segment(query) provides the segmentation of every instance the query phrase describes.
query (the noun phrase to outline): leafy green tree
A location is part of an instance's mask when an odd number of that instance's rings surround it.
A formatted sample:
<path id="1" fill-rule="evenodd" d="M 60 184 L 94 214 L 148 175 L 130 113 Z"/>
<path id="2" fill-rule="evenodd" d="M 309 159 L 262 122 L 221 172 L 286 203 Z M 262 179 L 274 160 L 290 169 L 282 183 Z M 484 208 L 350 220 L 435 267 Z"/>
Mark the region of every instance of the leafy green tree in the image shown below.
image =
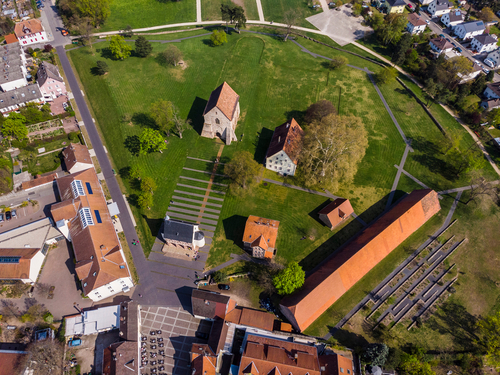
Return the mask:
<path id="1" fill-rule="evenodd" d="M 435 375 L 435 373 L 431 368 L 430 364 L 424 361 L 423 354 L 414 354 L 402 353 L 401 357 L 401 361 L 398 367 L 399 373 L 403 375 Z"/>
<path id="2" fill-rule="evenodd" d="M 497 311 L 496 313 L 478 321 L 477 326 L 480 338 L 479 342 L 482 346 L 485 354 L 485 364 L 499 370 L 500 368 L 500 311 Z"/>
<path id="3" fill-rule="evenodd" d="M 54 320 L 54 318 L 52 314 L 48 311 L 43 315 L 43 320 L 47 323 L 52 324 Z"/>
<path id="4" fill-rule="evenodd" d="M 488 7 L 483 7 L 485 8 L 482 8 L 478 15 L 480 19 L 486 22 L 490 22 L 492 21 L 496 18 L 495 15 L 495 14 L 492 9 Z"/>
<path id="5" fill-rule="evenodd" d="M 96 62 L 96 70 L 97 74 L 101 75 L 105 75 L 109 70 L 109 68 L 106 62 L 100 60 Z"/>
<path id="6" fill-rule="evenodd" d="M 347 58 L 343 56 L 337 56 L 333 58 L 332 59 L 328 65 L 331 70 L 334 70 L 339 69 L 343 67 L 349 63 L 347 62 L 349 62 Z"/>
<path id="7" fill-rule="evenodd" d="M 411 34 L 407 33 L 405 34 L 404 34 L 399 43 L 395 46 L 395 50 L 392 61 L 397 65 L 401 65 L 405 60 L 406 53 L 411 46 L 412 38 Z"/>
<path id="8" fill-rule="evenodd" d="M 26 139 L 28 134 L 28 130 L 26 126 L 25 127 L 26 118 L 22 115 L 15 112 L 12 112 L 5 120 L 2 125 L 2 134 L 11 141 L 15 138 L 15 139 L 20 140 Z"/>
<path id="9" fill-rule="evenodd" d="M 239 32 L 240 29 L 246 27 L 246 21 L 247 21 L 244 10 L 241 6 L 235 6 L 233 13 L 236 30 Z"/>
<path id="10" fill-rule="evenodd" d="M 428 94 L 426 106 L 428 106 L 431 99 L 436 95 L 438 87 L 432 78 L 430 78 L 426 80 L 425 85 L 425 90 L 427 93 Z"/>
<path id="11" fill-rule="evenodd" d="M 380 72 L 375 74 L 375 80 L 380 84 L 387 84 L 391 83 L 395 81 L 397 76 L 398 76 L 398 72 L 395 68 L 391 67 L 387 67 L 383 69 Z"/>
<path id="12" fill-rule="evenodd" d="M 287 267 L 279 272 L 273 279 L 273 283 L 275 287 L 280 295 L 286 295 L 292 293 L 303 285 L 305 281 L 305 272 L 300 265 L 296 262 L 292 262 L 287 265 Z"/>
<path id="13" fill-rule="evenodd" d="M 482 95 L 482 94 L 486 88 L 487 80 L 485 75 L 484 74 L 480 74 L 474 81 L 471 86 L 471 94 L 476 95 Z"/>
<path id="14" fill-rule="evenodd" d="M 177 66 L 178 63 L 182 60 L 183 56 L 182 52 L 180 51 L 178 47 L 172 44 L 170 44 L 161 54 L 162 58 L 167 64 Z"/>
<path id="15" fill-rule="evenodd" d="M 419 2 L 418 1 L 415 9 L 415 13 L 419 14 L 420 15 L 421 6 Z"/>
<path id="16" fill-rule="evenodd" d="M 172 102 L 162 99 L 161 99 L 151 104 L 150 108 L 150 112 L 151 116 L 154 120 L 159 129 L 169 136 L 169 132 L 170 132 L 174 125 L 174 113 L 177 109 Z"/>
<path id="17" fill-rule="evenodd" d="M 151 128 L 147 128 L 142 131 L 139 137 L 140 145 L 140 154 L 144 155 L 150 152 L 161 152 L 167 148 L 165 141 L 163 137 L 159 131 Z"/>
<path id="18" fill-rule="evenodd" d="M 495 108 L 487 113 L 486 117 L 488 122 L 492 124 L 492 125 L 499 124 L 500 124 L 500 108 Z"/>
<path id="19" fill-rule="evenodd" d="M 227 4 L 221 4 L 221 12 L 222 20 L 226 22 L 226 31 L 228 31 L 228 24 L 235 24 L 235 27 L 238 29 L 243 27 L 244 28 L 246 24 L 246 19 L 244 11 L 242 7 L 232 3 Z"/>
<path id="20" fill-rule="evenodd" d="M 139 206 L 140 207 L 144 209 L 150 209 L 153 204 L 153 199 L 152 195 L 146 192 L 142 192 L 144 193 L 140 194 L 137 201 Z"/>
<path id="21" fill-rule="evenodd" d="M 123 60 L 131 55 L 132 48 L 130 45 L 126 43 L 124 37 L 120 35 L 115 35 L 111 36 L 110 41 L 109 48 L 113 56 L 117 59 Z"/>
<path id="22" fill-rule="evenodd" d="M 223 268 L 222 270 L 216 271 L 211 274 L 211 275 L 213 279 L 216 283 L 220 283 L 226 280 L 227 276 L 227 274 L 225 270 Z"/>
<path id="23" fill-rule="evenodd" d="M 145 192 L 149 192 L 152 196 L 157 187 L 156 183 L 153 178 L 149 177 L 144 177 L 141 181 L 140 188 L 141 186 L 141 191 Z"/>
<path id="24" fill-rule="evenodd" d="M 407 25 L 407 17 L 403 14 L 392 13 L 387 15 L 385 19 L 383 24 L 377 28 L 377 37 L 381 40 L 383 44 L 387 45 L 390 43 L 396 44 L 401 39 L 404 30 Z"/>
<path id="25" fill-rule="evenodd" d="M 151 53 L 153 48 L 150 42 L 143 36 L 139 36 L 135 42 L 135 53 L 140 57 L 146 57 Z"/>
<path id="26" fill-rule="evenodd" d="M 383 14 L 375 10 L 374 9 L 373 14 L 370 20 L 370 24 L 375 31 L 376 31 L 381 27 L 383 26 L 384 22 L 384 18 Z"/>
<path id="27" fill-rule="evenodd" d="M 466 112 L 470 112 L 475 111 L 479 107 L 480 99 L 477 95 L 468 95 L 461 103 L 461 108 Z"/>
<path id="28" fill-rule="evenodd" d="M 239 151 L 234 154 L 232 159 L 225 165 L 224 169 L 224 173 L 230 177 L 233 181 L 236 186 L 245 189 L 254 182 L 256 177 L 260 171 L 260 165 L 254 160 L 253 156 L 250 152 L 246 151 Z"/>
<path id="29" fill-rule="evenodd" d="M 361 4 L 357 3 L 355 4 L 354 4 L 352 8 L 353 10 L 353 12 L 352 12 L 355 17 L 356 15 L 356 17 L 360 15 L 362 10 L 363 9 Z"/>
<path id="30" fill-rule="evenodd" d="M 226 33 L 222 30 L 220 31 L 216 30 L 215 29 L 210 37 L 211 43 L 212 41 L 213 46 L 219 46 L 223 44 L 223 43 L 227 43 L 227 37 Z"/>
<path id="31" fill-rule="evenodd" d="M 109 17 L 110 13 L 110 4 L 111 0 L 77 0 L 76 5 L 79 13 L 81 17 L 88 17 L 92 19 L 93 26 L 97 26 L 101 24 Z"/>
<path id="32" fill-rule="evenodd" d="M 129 25 L 127 25 L 123 30 L 122 35 L 127 38 L 131 38 L 133 35 L 133 28 Z"/>
<path id="33" fill-rule="evenodd" d="M 130 169 L 130 170 L 129 174 L 130 178 L 139 180 L 139 182 L 142 178 L 143 173 L 140 167 L 136 164 L 134 164 Z"/>
<path id="34" fill-rule="evenodd" d="M 374 343 L 368 345 L 364 352 L 362 356 L 364 361 L 372 365 L 373 366 L 377 366 L 382 367 L 385 363 L 389 354 L 389 349 L 387 345 L 382 343 Z"/>
<path id="35" fill-rule="evenodd" d="M 486 76 L 486 80 L 489 82 L 491 82 L 493 80 L 495 72 L 492 70 L 490 70 Z"/>

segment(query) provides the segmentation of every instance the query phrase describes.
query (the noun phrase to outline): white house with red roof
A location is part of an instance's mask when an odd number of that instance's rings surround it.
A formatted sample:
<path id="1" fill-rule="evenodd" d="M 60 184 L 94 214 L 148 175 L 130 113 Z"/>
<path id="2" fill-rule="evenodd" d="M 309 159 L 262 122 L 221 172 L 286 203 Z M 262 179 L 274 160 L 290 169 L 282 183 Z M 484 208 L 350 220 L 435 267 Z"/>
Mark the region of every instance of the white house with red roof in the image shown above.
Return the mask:
<path id="1" fill-rule="evenodd" d="M 30 19 L 17 23 L 15 26 L 14 32 L 21 46 L 26 46 L 39 43 L 45 43 L 48 41 L 46 33 L 44 29 L 41 21 L 37 19 Z"/>
<path id="2" fill-rule="evenodd" d="M 285 176 L 289 175 L 293 176 L 295 174 L 298 162 L 298 157 L 302 148 L 302 143 L 304 132 L 298 123 L 293 118 L 290 120 L 275 128 L 272 139 L 266 154 L 265 163 L 264 162 L 266 168 Z"/>

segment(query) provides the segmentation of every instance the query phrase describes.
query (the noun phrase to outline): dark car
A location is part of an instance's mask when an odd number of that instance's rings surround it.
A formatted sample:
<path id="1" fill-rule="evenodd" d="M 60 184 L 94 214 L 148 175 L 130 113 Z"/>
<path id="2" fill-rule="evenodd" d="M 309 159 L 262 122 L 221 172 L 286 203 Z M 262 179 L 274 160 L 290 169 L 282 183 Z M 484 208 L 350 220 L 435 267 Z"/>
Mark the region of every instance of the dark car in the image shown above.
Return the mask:
<path id="1" fill-rule="evenodd" d="M 10 211 L 6 211 L 5 213 L 5 217 L 7 221 L 11 220 L 12 216 L 11 212 Z"/>
<path id="2" fill-rule="evenodd" d="M 438 35 L 443 38 L 445 38 L 445 35 L 443 34 Z"/>
<path id="3" fill-rule="evenodd" d="M 197 338 L 204 339 L 208 339 L 209 336 L 208 333 L 200 332 L 196 332 L 195 335 Z"/>
<path id="4" fill-rule="evenodd" d="M 459 47 L 458 47 L 456 49 L 458 52 L 462 52 L 462 49 Z"/>
<path id="5" fill-rule="evenodd" d="M 221 290 L 230 290 L 230 286 L 226 284 L 218 284 L 218 288 Z"/>

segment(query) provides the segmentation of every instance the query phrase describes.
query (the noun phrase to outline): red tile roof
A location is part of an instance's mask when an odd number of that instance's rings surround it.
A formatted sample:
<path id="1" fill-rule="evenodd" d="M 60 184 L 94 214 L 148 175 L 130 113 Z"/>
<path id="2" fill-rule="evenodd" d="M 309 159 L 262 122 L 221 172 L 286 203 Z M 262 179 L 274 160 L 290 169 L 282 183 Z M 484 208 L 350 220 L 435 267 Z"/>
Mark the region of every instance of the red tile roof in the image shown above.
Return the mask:
<path id="1" fill-rule="evenodd" d="M 407 18 L 408 18 L 408 21 L 414 26 L 422 26 L 426 25 L 426 23 L 421 17 L 414 13 L 410 13 Z"/>
<path id="2" fill-rule="evenodd" d="M 79 162 L 79 163 L 83 163 L 93 165 L 90 154 L 87 147 L 83 145 L 71 143 L 70 146 L 65 148 L 62 152 L 64 159 L 65 165 L 67 170 L 70 171 L 75 164 Z"/>
<path id="3" fill-rule="evenodd" d="M 302 148 L 302 143 L 304 132 L 298 123 L 292 117 L 291 121 L 288 121 L 281 125 L 275 128 L 271 142 L 267 151 L 266 158 L 268 158 L 276 154 L 281 151 L 284 151 L 294 164 L 297 164 L 299 155 Z"/>
<path id="4" fill-rule="evenodd" d="M 436 213 L 440 210 L 439 200 L 436 192 L 429 189 L 414 191 L 374 223 L 362 231 L 353 241 L 318 268 L 314 273 L 307 277 L 304 286 L 296 293 L 283 299 L 280 305 L 281 310 L 297 330 L 304 330 L 333 304 L 342 295 L 399 245 Z"/>
<path id="5" fill-rule="evenodd" d="M 41 250 L 38 248 L 23 248 L 19 249 L 5 248 L 0 248 L 0 257 L 20 257 L 20 258 L 18 263 L 0 263 L 0 279 L 8 280 L 9 279 L 29 279 L 30 269 L 30 265 L 31 259 Z"/>
<path id="6" fill-rule="evenodd" d="M 239 101 L 239 97 L 233 89 L 225 82 L 214 90 L 211 94 L 203 114 L 204 115 L 209 112 L 216 107 L 231 121 L 232 121 L 235 112 Z"/>
<path id="7" fill-rule="evenodd" d="M 201 344 L 193 343 L 191 350 L 191 369 L 192 371 L 190 375 L 216 375 L 216 364 L 217 358 L 211 349 L 207 344 Z"/>
<path id="8" fill-rule="evenodd" d="M 328 226 L 332 229 L 338 225 L 345 220 L 354 212 L 349 200 L 342 198 L 338 198 L 332 202 L 325 207 L 318 213 L 321 220 Z"/>
<path id="9" fill-rule="evenodd" d="M 353 368 L 353 364 L 352 360 L 343 356 L 334 353 L 320 356 L 319 357 L 320 366 L 325 369 L 320 373 L 323 375 L 329 374 L 342 375 L 347 375 L 349 374 L 354 375 Z"/>
<path id="10" fill-rule="evenodd" d="M 13 33 L 11 34 L 5 35 L 5 38 L 6 44 L 18 43 L 19 42 L 15 34 Z"/>
<path id="11" fill-rule="evenodd" d="M 261 246 L 263 241 L 267 247 L 275 248 L 279 225 L 281 223 L 278 221 L 250 215 L 247 220 L 243 237 L 243 242 L 253 244 L 250 246 L 259 246 L 266 250 L 268 249 Z"/>
<path id="12" fill-rule="evenodd" d="M 256 310 L 251 309 L 243 307 L 244 308 L 237 308 L 229 312 L 226 316 L 226 321 L 228 321 L 235 324 L 239 324 L 251 327 L 253 327 L 269 331 L 273 331 L 274 324 L 275 318 L 273 314 L 264 311 Z"/>
<path id="13" fill-rule="evenodd" d="M 19 38 L 36 33 L 38 33 L 44 31 L 41 20 L 35 19 L 31 19 L 24 21 L 15 24 L 15 33 L 17 37 L 18 38 Z"/>
<path id="14" fill-rule="evenodd" d="M 46 184 L 48 184 L 58 178 L 57 173 L 53 173 L 51 174 L 46 176 L 40 177 L 36 177 L 35 179 L 28 181 L 22 183 L 22 189 L 25 190 L 29 189 Z"/>

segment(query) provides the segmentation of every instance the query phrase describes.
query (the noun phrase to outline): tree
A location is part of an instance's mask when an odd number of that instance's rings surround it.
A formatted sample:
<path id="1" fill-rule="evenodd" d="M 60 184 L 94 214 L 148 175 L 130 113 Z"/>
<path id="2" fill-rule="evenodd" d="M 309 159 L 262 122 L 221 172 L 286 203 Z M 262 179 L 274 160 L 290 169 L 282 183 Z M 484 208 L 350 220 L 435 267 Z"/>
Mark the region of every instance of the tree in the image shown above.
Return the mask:
<path id="1" fill-rule="evenodd" d="M 237 151 L 234 155 L 230 162 L 226 163 L 224 169 L 224 173 L 229 176 L 229 178 L 233 180 L 235 185 L 240 187 L 244 189 L 254 181 L 260 170 L 260 166 L 254 159 L 252 154 L 247 151 Z"/>
<path id="2" fill-rule="evenodd" d="M 110 39 L 109 49 L 115 58 L 118 59 L 122 60 L 130 56 L 132 49 L 132 47 L 126 43 L 124 37 L 120 35 L 113 35 Z"/>
<path id="3" fill-rule="evenodd" d="M 332 58 L 328 65 L 331 70 L 339 69 L 346 65 L 349 62 L 347 58 L 343 56 L 335 56 L 337 57 Z"/>
<path id="4" fill-rule="evenodd" d="M 170 44 L 167 48 L 167 49 L 162 52 L 161 55 L 164 61 L 168 64 L 174 65 L 175 66 L 182 60 L 183 56 L 182 52 L 180 51 L 178 47 L 172 44 Z"/>
<path id="5" fill-rule="evenodd" d="M 437 86 L 433 79 L 431 78 L 429 78 L 425 83 L 425 89 L 428 95 L 427 100 L 426 106 L 428 106 L 431 99 L 436 95 L 437 91 Z"/>
<path id="6" fill-rule="evenodd" d="M 399 372 L 403 375 L 435 375 L 435 373 L 431 368 L 430 364 L 422 361 L 422 358 L 416 355 L 412 355 L 407 353 L 402 353 L 401 361 L 398 367 Z"/>
<path id="7" fill-rule="evenodd" d="M 151 128 L 147 128 L 142 131 L 139 137 L 140 143 L 140 154 L 144 155 L 151 152 L 161 152 L 167 148 L 165 141 L 163 137 L 159 131 Z"/>
<path id="8" fill-rule="evenodd" d="M 289 36 L 294 25 L 296 25 L 300 17 L 299 13 L 294 9 L 292 8 L 284 13 L 283 18 L 286 25 L 286 29 L 284 41 L 286 42 Z"/>
<path id="9" fill-rule="evenodd" d="M 420 15 L 421 6 L 419 2 L 418 1 L 415 9 L 415 13 L 419 15 Z"/>
<path id="10" fill-rule="evenodd" d="M 139 180 L 140 182 L 142 178 L 142 171 L 140 167 L 136 164 L 134 164 L 130 169 L 130 170 L 129 174 L 130 178 Z"/>
<path id="11" fill-rule="evenodd" d="M 27 368 L 30 368 L 34 374 L 41 375 L 56 375 L 61 373 L 61 358 L 63 358 L 63 346 L 56 340 L 47 339 L 47 340 L 33 342 L 28 345 L 26 351 L 29 353 L 21 359 L 18 369 L 22 372 Z"/>
<path id="12" fill-rule="evenodd" d="M 156 183 L 153 178 L 149 177 L 144 177 L 141 181 L 140 187 L 142 192 L 149 192 L 152 196 L 157 187 Z"/>
<path id="13" fill-rule="evenodd" d="M 226 31 L 228 31 L 228 24 L 235 24 L 235 28 L 238 29 L 243 27 L 244 28 L 246 24 L 246 19 L 244 10 L 242 7 L 232 3 L 227 4 L 221 4 L 221 12 L 222 20 L 226 22 Z"/>
<path id="14" fill-rule="evenodd" d="M 331 101 L 324 99 L 310 105 L 306 111 L 305 119 L 306 123 L 311 123 L 315 121 L 319 121 L 323 118 L 331 114 L 337 114 L 337 111 Z"/>
<path id="15" fill-rule="evenodd" d="M 151 194 L 144 192 L 138 196 L 138 203 L 141 208 L 145 209 L 147 208 L 149 210 L 153 203 L 153 198 Z"/>
<path id="16" fill-rule="evenodd" d="M 489 82 L 491 82 L 493 80 L 495 72 L 492 70 L 490 70 L 486 76 L 486 80 Z"/>
<path id="17" fill-rule="evenodd" d="M 227 37 L 226 33 L 222 30 L 220 31 L 216 30 L 215 29 L 210 37 L 211 43 L 212 41 L 213 46 L 219 46 L 223 44 L 223 43 L 227 43 Z"/>
<path id="18" fill-rule="evenodd" d="M 94 51 L 92 47 L 93 37 L 94 26 L 93 21 L 90 17 L 75 17 L 74 24 L 77 31 L 82 37 L 83 41 L 86 46 L 89 46 L 93 56 L 94 55 Z"/>
<path id="19" fill-rule="evenodd" d="M 477 95 L 468 95 L 461 103 L 461 107 L 465 112 L 469 112 L 477 110 L 478 107 L 481 100 Z"/>
<path id="20" fill-rule="evenodd" d="M 499 188 L 495 185 L 490 182 L 486 181 L 486 179 L 477 172 L 473 171 L 469 185 L 470 187 L 468 198 L 465 204 L 467 205 L 472 201 L 478 204 L 478 198 L 484 196 L 488 196 L 498 202 L 499 196 Z"/>
<path id="21" fill-rule="evenodd" d="M 373 366 L 377 366 L 382 367 L 385 363 L 389 354 L 389 347 L 385 344 L 374 343 L 368 345 L 368 346 L 363 353 L 363 360 Z"/>
<path id="22" fill-rule="evenodd" d="M 168 137 L 170 131 L 174 125 L 174 113 L 177 109 L 172 102 L 162 99 L 161 99 L 156 102 L 152 103 L 150 107 L 150 112 L 151 116 L 154 120 L 159 129 L 165 133 Z"/>
<path id="23" fill-rule="evenodd" d="M 43 316 L 43 320 L 47 323 L 52 324 L 54 320 L 53 315 L 48 311 L 47 310 Z"/>
<path id="24" fill-rule="evenodd" d="M 50 53 L 48 52 L 50 52 L 54 49 L 52 45 L 51 44 L 47 44 L 45 45 L 44 46 L 44 52 Z"/>
<path id="25" fill-rule="evenodd" d="M 407 33 L 405 34 L 404 34 L 399 43 L 396 45 L 395 50 L 392 61 L 397 65 L 401 65 L 405 60 L 406 53 L 411 46 L 412 38 L 411 34 Z"/>
<path id="26" fill-rule="evenodd" d="M 220 283 L 226 280 L 227 276 L 226 270 L 222 269 L 221 270 L 213 272 L 211 275 L 213 280 L 217 283 Z"/>
<path id="27" fill-rule="evenodd" d="M 131 38 L 133 35 L 133 28 L 129 25 L 127 25 L 124 29 L 122 33 L 123 36 L 127 38 Z"/>
<path id="28" fill-rule="evenodd" d="M 444 64 L 444 68 L 451 76 L 451 80 L 456 80 L 460 78 L 456 76 L 459 74 L 462 76 L 465 76 L 471 73 L 473 69 L 473 65 L 472 61 L 467 58 L 463 56 L 458 56 L 450 59 Z"/>
<path id="29" fill-rule="evenodd" d="M 407 19 L 405 15 L 396 13 L 392 13 L 387 15 L 385 19 L 383 24 L 377 28 L 377 35 L 380 40 L 386 45 L 390 43 L 396 44 L 400 40 L 402 36 L 403 31 L 407 25 Z"/>
<path id="30" fill-rule="evenodd" d="M 287 265 L 287 267 L 279 272 L 273 279 L 273 283 L 275 287 L 280 295 L 286 295 L 292 293 L 303 285 L 305 281 L 305 272 L 300 265 L 296 262 L 292 262 Z"/>
<path id="31" fill-rule="evenodd" d="M 487 113 L 486 117 L 487 121 L 493 125 L 495 125 L 498 123 L 500 123 L 500 108 L 495 108 Z"/>
<path id="32" fill-rule="evenodd" d="M 2 134 L 11 141 L 14 138 L 18 140 L 22 140 L 26 138 L 28 134 L 28 130 L 25 125 L 26 119 L 24 116 L 13 111 L 5 120 L 2 125 Z"/>
<path id="33" fill-rule="evenodd" d="M 97 74 L 101 75 L 105 75 L 109 70 L 109 68 L 106 62 L 100 60 L 96 62 L 96 70 Z"/>
<path id="34" fill-rule="evenodd" d="M 189 119 L 184 120 L 180 117 L 178 109 L 174 106 L 175 110 L 173 116 L 173 120 L 174 126 L 180 138 L 182 139 L 182 135 L 184 131 L 188 129 L 189 125 L 191 124 L 191 120 Z"/>
<path id="35" fill-rule="evenodd" d="M 109 17 L 110 13 L 110 4 L 111 0 L 77 0 L 76 5 L 80 16 L 85 17 L 89 17 L 92 21 L 93 26 L 95 27 L 101 24 Z"/>
<path id="36" fill-rule="evenodd" d="M 494 20 L 496 18 L 495 15 L 495 14 L 492 9 L 488 7 L 484 7 L 478 14 L 479 18 L 480 19 L 486 22 L 490 22 Z"/>
<path id="37" fill-rule="evenodd" d="M 486 81 L 486 76 L 484 74 L 480 74 L 474 81 L 471 86 L 471 94 L 476 95 L 482 95 L 482 94 L 486 88 L 487 80 Z"/>
<path id="38" fill-rule="evenodd" d="M 237 31 L 240 32 L 239 30 L 246 27 L 246 21 L 247 21 L 244 10 L 241 6 L 235 6 L 234 9 L 233 13 L 235 25 Z"/>
<path id="39" fill-rule="evenodd" d="M 395 81 L 398 74 L 398 72 L 395 68 L 391 67 L 387 67 L 383 69 L 380 72 L 375 74 L 375 80 L 380 84 L 387 84 L 391 83 Z"/>
<path id="40" fill-rule="evenodd" d="M 478 321 L 477 326 L 480 338 L 479 342 L 482 346 L 485 354 L 485 364 L 495 368 L 496 370 L 500 369 L 500 311 L 497 311 L 496 313 Z"/>
<path id="41" fill-rule="evenodd" d="M 143 36 L 139 36 L 137 40 L 135 42 L 135 52 L 137 56 L 142 57 L 146 57 L 151 53 L 153 48 L 150 42 Z"/>
<path id="42" fill-rule="evenodd" d="M 368 143 L 367 133 L 360 118 L 353 116 L 342 116 L 331 114 L 310 124 L 305 133 L 302 151 L 299 159 L 307 185 L 312 186 L 321 183 L 337 191 L 339 181 L 347 182 L 352 180 L 357 171 L 358 164 L 365 154 Z"/>
<path id="43" fill-rule="evenodd" d="M 226 22 L 226 30 L 228 33 L 229 29 L 228 26 L 231 21 L 232 23 L 232 5 L 228 4 L 221 4 L 221 12 L 222 20 Z"/>
<path id="44" fill-rule="evenodd" d="M 352 14 L 357 17 L 358 16 L 361 14 L 362 9 L 363 9 L 361 4 L 355 3 L 357 4 L 354 4 L 352 8 L 353 10 Z"/>

